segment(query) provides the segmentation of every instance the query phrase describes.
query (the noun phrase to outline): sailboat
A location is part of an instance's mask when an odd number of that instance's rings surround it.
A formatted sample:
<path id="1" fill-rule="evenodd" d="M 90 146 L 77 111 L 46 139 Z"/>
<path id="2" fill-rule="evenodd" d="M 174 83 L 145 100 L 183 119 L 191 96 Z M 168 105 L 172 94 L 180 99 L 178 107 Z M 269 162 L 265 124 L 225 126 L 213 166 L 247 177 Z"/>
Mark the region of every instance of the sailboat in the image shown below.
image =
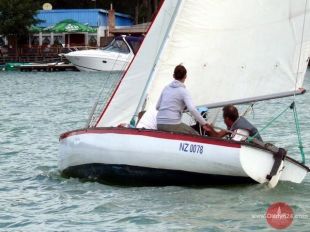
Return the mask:
<path id="1" fill-rule="evenodd" d="M 138 113 L 143 110 L 153 110 L 162 90 L 171 80 L 171 74 L 174 67 L 181 63 L 187 68 L 189 77 L 185 85 L 192 95 L 193 101 L 198 106 L 212 108 L 221 107 L 227 104 L 241 104 L 291 96 L 297 96 L 305 92 L 302 86 L 310 54 L 310 1 L 306 0 L 225 0 L 221 1 L 205 0 L 166 0 L 162 4 L 138 52 L 113 92 L 99 111 L 95 107 L 85 128 L 69 131 L 60 135 L 59 168 L 63 176 L 99 181 L 105 183 L 131 185 L 190 185 L 251 182 L 265 184 L 274 188 L 279 181 L 288 181 L 301 184 L 310 169 L 305 164 L 292 158 L 285 149 L 270 144 L 246 142 L 154 130 L 135 128 Z M 122 128 L 116 127 L 125 121 L 130 127 Z"/>

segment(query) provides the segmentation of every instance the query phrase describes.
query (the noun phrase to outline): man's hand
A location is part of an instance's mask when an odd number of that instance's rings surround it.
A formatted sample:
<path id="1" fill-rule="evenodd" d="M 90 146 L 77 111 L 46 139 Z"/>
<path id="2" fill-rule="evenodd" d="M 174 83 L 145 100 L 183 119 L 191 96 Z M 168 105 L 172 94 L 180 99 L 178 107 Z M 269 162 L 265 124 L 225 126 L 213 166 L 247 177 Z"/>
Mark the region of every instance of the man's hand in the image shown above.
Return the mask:
<path id="1" fill-rule="evenodd" d="M 214 131 L 213 127 L 209 124 L 208 123 L 202 126 L 204 130 L 208 133 L 212 133 Z"/>
<path id="2" fill-rule="evenodd" d="M 216 131 L 212 125 L 213 124 L 208 124 L 208 123 L 204 125 L 203 128 L 208 136 L 210 136 L 220 138 L 228 134 L 229 134 L 229 132 L 225 130 Z"/>

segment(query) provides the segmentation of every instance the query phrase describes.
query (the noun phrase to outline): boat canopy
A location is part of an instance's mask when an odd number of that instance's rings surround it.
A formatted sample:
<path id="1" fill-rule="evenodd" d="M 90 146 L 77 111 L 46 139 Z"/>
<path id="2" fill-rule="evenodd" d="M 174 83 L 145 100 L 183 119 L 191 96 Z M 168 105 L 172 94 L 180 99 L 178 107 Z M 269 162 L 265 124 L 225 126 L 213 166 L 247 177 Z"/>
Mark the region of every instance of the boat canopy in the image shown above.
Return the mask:
<path id="1" fill-rule="evenodd" d="M 144 38 L 144 36 L 126 36 L 125 39 L 131 48 L 134 54 L 136 54 L 137 53 Z"/>

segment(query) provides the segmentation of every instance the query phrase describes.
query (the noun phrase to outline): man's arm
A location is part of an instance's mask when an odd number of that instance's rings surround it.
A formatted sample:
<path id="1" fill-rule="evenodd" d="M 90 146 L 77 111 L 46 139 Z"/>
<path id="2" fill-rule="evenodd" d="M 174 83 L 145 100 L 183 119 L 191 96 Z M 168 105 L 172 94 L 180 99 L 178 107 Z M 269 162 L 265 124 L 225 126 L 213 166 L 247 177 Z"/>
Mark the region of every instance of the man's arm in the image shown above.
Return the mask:
<path id="1" fill-rule="evenodd" d="M 186 104 L 187 109 L 201 125 L 205 125 L 207 123 L 206 121 L 197 110 L 193 103 L 191 98 L 188 92 L 185 90 L 183 93 L 184 100 L 185 106 Z"/>
<path id="2" fill-rule="evenodd" d="M 212 125 L 208 124 L 207 124 L 203 126 L 203 128 L 209 136 L 214 137 L 220 138 L 225 136 L 229 134 L 230 134 L 227 130 L 223 130 L 223 129 L 219 131 L 216 131 L 213 127 Z"/>

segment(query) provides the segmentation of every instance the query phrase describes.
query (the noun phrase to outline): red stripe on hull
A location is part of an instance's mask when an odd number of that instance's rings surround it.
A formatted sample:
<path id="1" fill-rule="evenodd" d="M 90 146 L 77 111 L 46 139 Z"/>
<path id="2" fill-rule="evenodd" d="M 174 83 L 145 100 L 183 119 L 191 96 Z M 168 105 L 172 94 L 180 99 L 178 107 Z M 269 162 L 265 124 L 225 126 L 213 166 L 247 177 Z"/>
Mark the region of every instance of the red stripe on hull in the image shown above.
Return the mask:
<path id="1" fill-rule="evenodd" d="M 83 134 L 109 134 L 107 133 L 120 134 L 132 135 L 147 136 L 157 138 L 175 140 L 181 140 L 208 144 L 217 145 L 228 147 L 240 148 L 242 143 L 234 141 L 215 138 L 198 136 L 186 134 L 180 134 L 161 131 L 151 130 L 138 129 L 130 128 L 90 128 L 88 129 L 83 129 L 72 131 L 70 131 L 60 135 L 60 140 L 64 139 L 71 136 Z"/>

